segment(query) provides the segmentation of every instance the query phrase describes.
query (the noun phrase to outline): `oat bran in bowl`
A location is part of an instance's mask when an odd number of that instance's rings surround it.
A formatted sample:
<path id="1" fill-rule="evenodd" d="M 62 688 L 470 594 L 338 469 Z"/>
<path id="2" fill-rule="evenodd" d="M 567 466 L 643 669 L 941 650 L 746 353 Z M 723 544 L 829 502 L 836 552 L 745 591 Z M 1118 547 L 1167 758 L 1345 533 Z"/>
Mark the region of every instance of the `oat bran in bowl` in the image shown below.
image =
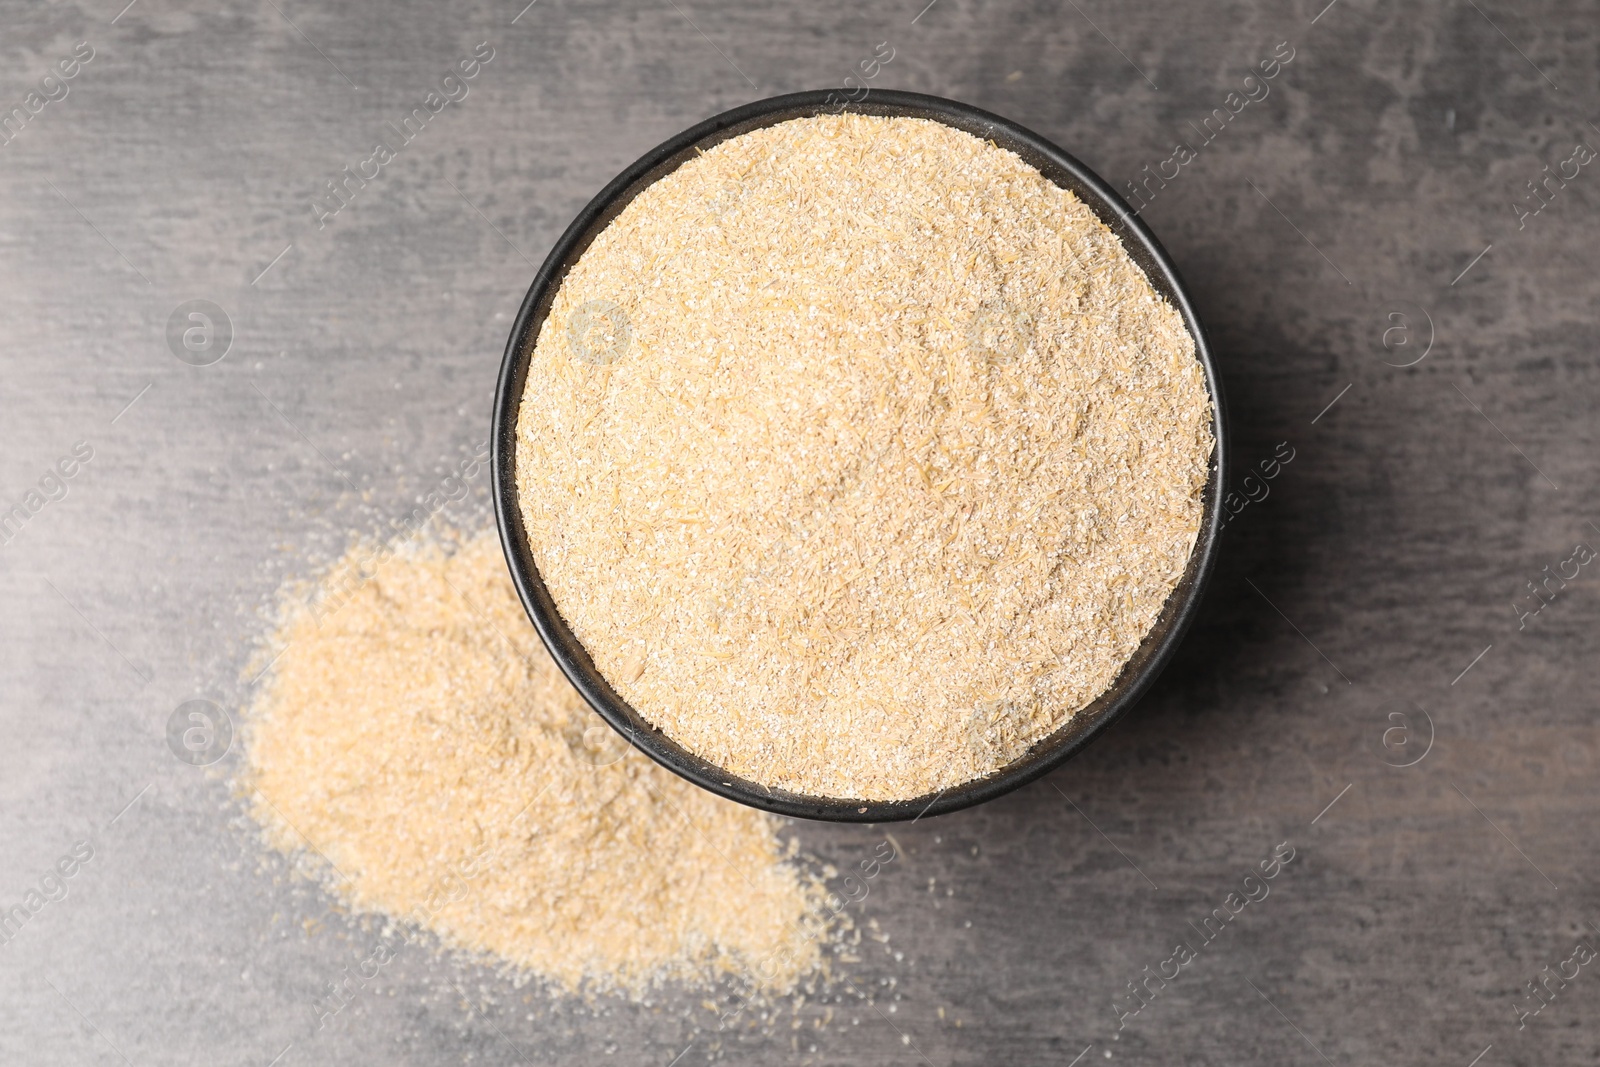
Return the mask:
<path id="1" fill-rule="evenodd" d="M 1226 459 L 1222 399 L 1201 326 L 1165 251 L 1101 180 L 1062 150 L 1004 119 L 937 97 L 880 91 L 840 110 L 821 91 L 768 99 L 720 115 L 659 146 L 611 182 L 574 221 L 540 269 L 510 337 L 495 407 L 494 492 L 502 541 L 519 595 L 556 661 L 600 715 L 658 762 L 718 794 L 786 815 L 852 821 L 910 819 L 980 803 L 1045 774 L 1134 704 L 1164 666 L 1192 617 L 1215 554 Z"/>

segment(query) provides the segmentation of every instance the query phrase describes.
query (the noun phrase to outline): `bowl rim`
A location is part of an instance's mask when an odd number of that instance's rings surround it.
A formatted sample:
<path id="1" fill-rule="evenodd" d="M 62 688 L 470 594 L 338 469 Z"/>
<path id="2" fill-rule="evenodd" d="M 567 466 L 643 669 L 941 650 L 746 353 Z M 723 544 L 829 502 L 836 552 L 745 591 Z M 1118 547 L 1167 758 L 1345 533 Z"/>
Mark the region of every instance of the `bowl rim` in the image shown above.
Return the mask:
<path id="1" fill-rule="evenodd" d="M 1073 757 L 1131 710 L 1167 665 L 1195 617 L 1218 556 L 1228 464 L 1227 421 L 1221 383 L 1203 327 L 1179 272 L 1156 237 L 1107 182 L 1070 154 L 1034 132 L 997 115 L 954 100 L 910 92 L 874 89 L 859 101 L 843 101 L 838 91 L 813 90 L 760 99 L 718 114 L 660 143 L 616 176 L 575 217 L 538 269 L 509 335 L 494 402 L 491 458 L 492 490 L 498 531 L 512 580 L 527 613 L 554 660 L 592 709 L 635 747 L 661 766 L 722 797 L 780 815 L 811 820 L 865 823 L 915 821 L 984 803 L 1032 782 Z M 704 149 L 737 135 L 794 118 L 841 112 L 931 119 L 966 131 L 1014 152 L 1059 186 L 1070 190 L 1121 237 L 1123 246 L 1153 286 L 1179 312 L 1194 341 L 1212 403 L 1214 445 L 1201 526 L 1184 572 L 1143 641 L 1106 691 L 1015 760 L 991 774 L 915 798 L 888 801 L 811 796 L 777 789 L 738 777 L 678 745 L 612 689 L 561 616 L 534 563 L 523 524 L 516 483 L 516 430 L 533 345 L 564 277 L 593 240 L 639 192 Z"/>

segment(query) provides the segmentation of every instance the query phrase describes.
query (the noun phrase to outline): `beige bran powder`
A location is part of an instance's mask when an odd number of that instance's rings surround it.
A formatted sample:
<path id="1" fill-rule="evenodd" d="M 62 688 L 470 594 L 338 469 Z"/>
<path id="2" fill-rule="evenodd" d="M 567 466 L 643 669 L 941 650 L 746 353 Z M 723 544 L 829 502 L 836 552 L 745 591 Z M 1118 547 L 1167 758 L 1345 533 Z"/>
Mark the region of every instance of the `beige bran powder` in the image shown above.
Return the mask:
<path id="1" fill-rule="evenodd" d="M 864 799 L 916 798 L 1005 766 L 1106 690 L 1150 629 L 1184 571 L 1198 534 L 1212 445 L 1210 396 L 1185 325 L 1090 209 L 1010 152 L 932 120 L 835 115 L 789 121 L 723 141 L 644 190 L 602 231 L 565 278 L 535 342 L 516 433 L 519 491 L 533 557 L 562 614 L 610 682 L 634 707 L 687 749 L 749 780 L 805 794 Z"/>
<path id="2" fill-rule="evenodd" d="M 819 886 L 798 867 L 775 834 L 777 820 L 706 793 L 648 762 L 594 716 L 548 656 L 515 597 L 496 537 L 490 532 L 467 539 L 452 551 L 434 542 L 403 551 L 367 575 L 357 569 L 373 552 L 352 551 L 316 588 L 291 601 L 274 645 L 282 650 L 247 721 L 245 791 L 272 844 L 286 852 L 310 851 L 331 890 L 356 911 L 381 913 L 432 931 L 448 946 L 489 955 L 568 990 L 638 994 L 665 980 L 705 986 L 722 976 L 777 996 L 818 970 L 829 928 Z M 343 600 L 325 613 L 316 597 L 337 590 Z"/>

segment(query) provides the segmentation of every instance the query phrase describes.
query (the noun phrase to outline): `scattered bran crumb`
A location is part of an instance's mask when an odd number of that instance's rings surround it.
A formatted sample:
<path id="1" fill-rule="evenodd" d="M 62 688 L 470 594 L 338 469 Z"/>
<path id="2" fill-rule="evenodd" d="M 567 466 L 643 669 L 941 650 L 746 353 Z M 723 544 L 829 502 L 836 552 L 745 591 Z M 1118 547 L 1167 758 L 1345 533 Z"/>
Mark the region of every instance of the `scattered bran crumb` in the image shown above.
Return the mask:
<path id="1" fill-rule="evenodd" d="M 705 986 L 725 974 L 778 996 L 821 967 L 822 890 L 793 863 L 776 835 L 777 820 L 700 790 L 647 761 L 593 715 L 548 656 L 515 597 L 497 540 L 491 532 L 468 539 L 453 553 L 436 543 L 401 552 L 367 576 L 358 565 L 375 554 L 354 550 L 320 582 L 320 592 L 338 591 L 332 610 L 314 593 L 291 603 L 275 645 L 284 649 L 247 721 L 246 778 L 254 813 L 274 845 L 287 853 L 308 848 L 326 861 L 327 886 L 353 908 L 415 922 L 450 946 L 496 957 L 569 990 L 637 995 L 665 979 Z"/>
<path id="2" fill-rule="evenodd" d="M 1148 632 L 1184 571 L 1198 534 L 1213 442 L 1211 400 L 1186 326 L 1090 209 L 1007 150 L 931 120 L 841 115 L 793 120 L 723 141 L 644 190 L 602 231 L 565 278 L 536 340 L 516 430 L 519 491 L 533 557 L 565 619 L 616 690 L 678 743 L 742 777 L 803 794 L 879 800 L 923 796 L 1001 769 L 1105 691 Z"/>

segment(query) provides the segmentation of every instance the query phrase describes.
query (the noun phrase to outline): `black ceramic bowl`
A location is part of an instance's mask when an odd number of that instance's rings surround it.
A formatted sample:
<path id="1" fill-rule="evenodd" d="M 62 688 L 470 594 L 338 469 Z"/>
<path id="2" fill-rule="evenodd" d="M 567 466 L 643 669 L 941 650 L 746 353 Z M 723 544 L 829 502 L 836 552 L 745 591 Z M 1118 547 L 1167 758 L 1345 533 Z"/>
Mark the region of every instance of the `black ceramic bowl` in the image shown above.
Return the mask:
<path id="1" fill-rule="evenodd" d="M 862 101 L 838 105 L 836 95 L 816 90 L 760 100 L 717 115 L 655 147 L 608 184 L 581 212 L 558 241 L 534 279 L 509 338 L 495 402 L 492 462 L 494 495 L 499 531 L 512 577 L 524 605 L 546 646 L 572 683 L 601 716 L 654 761 L 720 796 L 787 816 L 847 822 L 886 822 L 946 813 L 990 800 L 1036 779 L 1070 758 L 1137 702 L 1167 663 L 1194 617 L 1217 553 L 1228 452 L 1222 394 L 1204 330 L 1179 275 L 1158 241 L 1105 182 L 1075 158 L 1039 136 L 1000 117 L 954 101 L 920 94 L 874 90 Z M 516 429 L 531 350 L 562 281 L 599 232 L 642 190 L 702 151 L 728 138 L 791 119 L 842 110 L 865 114 L 933 119 L 1011 150 L 1082 201 L 1117 233 L 1156 291 L 1177 308 L 1194 340 L 1213 403 L 1216 446 L 1206 487 L 1202 525 L 1186 571 L 1146 638 L 1109 690 L 1017 760 L 986 777 L 925 796 L 892 801 L 845 800 L 788 793 L 737 777 L 677 745 L 613 690 L 569 628 L 541 578 L 528 546 L 517 494 Z"/>

